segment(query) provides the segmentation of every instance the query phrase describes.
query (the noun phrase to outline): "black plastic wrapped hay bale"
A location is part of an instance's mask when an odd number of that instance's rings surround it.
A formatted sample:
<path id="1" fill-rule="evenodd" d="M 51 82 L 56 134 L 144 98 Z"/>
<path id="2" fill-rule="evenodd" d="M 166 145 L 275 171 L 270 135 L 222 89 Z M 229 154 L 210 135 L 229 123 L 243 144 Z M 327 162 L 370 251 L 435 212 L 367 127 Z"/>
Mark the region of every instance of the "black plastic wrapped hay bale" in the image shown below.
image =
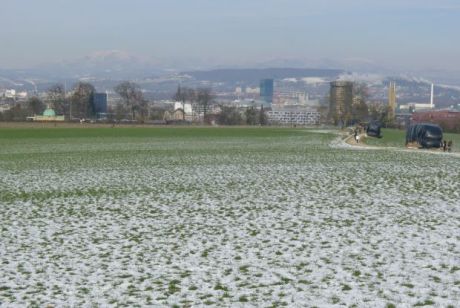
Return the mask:
<path id="1" fill-rule="evenodd" d="M 442 145 L 443 133 L 441 127 L 435 124 L 427 123 L 422 123 L 418 124 L 411 125 L 407 130 L 406 137 L 406 145 L 413 143 L 417 143 L 419 147 L 426 148 L 440 148 Z"/>
<path id="2" fill-rule="evenodd" d="M 378 121 L 371 121 L 367 127 L 366 132 L 367 135 L 371 137 L 381 138 L 381 123 Z"/>

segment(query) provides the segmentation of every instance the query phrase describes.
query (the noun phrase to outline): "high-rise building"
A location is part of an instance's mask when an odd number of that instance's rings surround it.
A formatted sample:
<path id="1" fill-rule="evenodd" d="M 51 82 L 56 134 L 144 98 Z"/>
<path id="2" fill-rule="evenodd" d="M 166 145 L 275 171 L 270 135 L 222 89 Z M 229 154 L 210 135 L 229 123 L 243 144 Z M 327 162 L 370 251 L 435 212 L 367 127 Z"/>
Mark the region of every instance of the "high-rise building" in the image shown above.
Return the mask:
<path id="1" fill-rule="evenodd" d="M 93 98 L 94 111 L 96 115 L 105 114 L 107 113 L 107 100 L 108 96 L 107 93 L 94 93 Z"/>
<path id="2" fill-rule="evenodd" d="M 339 124 L 346 125 L 349 120 L 351 120 L 351 115 L 353 99 L 353 83 L 348 81 L 334 81 L 330 83 L 330 118 L 333 119 L 335 124 Z"/>
<path id="3" fill-rule="evenodd" d="M 390 82 L 389 86 L 388 99 L 389 112 L 388 117 L 390 119 L 395 119 L 396 105 L 396 86 L 395 82 Z"/>
<path id="4" fill-rule="evenodd" d="M 274 80 L 272 79 L 264 79 L 260 81 L 260 99 L 270 104 L 273 102 L 274 84 Z"/>

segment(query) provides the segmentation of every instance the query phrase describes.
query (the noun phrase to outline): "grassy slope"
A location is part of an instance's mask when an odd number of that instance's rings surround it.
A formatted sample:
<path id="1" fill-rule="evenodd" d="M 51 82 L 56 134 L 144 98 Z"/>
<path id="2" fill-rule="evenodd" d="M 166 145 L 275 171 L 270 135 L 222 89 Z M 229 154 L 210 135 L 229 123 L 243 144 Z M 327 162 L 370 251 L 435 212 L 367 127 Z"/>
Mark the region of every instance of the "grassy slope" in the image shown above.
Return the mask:
<path id="1" fill-rule="evenodd" d="M 405 130 L 389 129 L 383 129 L 382 132 L 383 138 L 378 139 L 376 138 L 368 138 L 365 142 L 370 145 L 380 146 L 403 147 L 405 146 L 405 138 L 406 132 Z M 454 145 L 454 151 L 460 151 L 460 134 L 454 134 L 444 133 L 444 140 L 452 140 Z"/>

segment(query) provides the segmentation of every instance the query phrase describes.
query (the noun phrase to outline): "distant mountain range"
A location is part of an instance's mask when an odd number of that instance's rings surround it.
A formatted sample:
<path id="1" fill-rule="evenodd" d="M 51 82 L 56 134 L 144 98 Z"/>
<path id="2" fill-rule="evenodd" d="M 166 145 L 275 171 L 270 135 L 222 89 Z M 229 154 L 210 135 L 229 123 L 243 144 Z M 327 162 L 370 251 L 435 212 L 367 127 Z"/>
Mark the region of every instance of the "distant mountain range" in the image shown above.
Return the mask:
<path id="1" fill-rule="evenodd" d="M 331 69 L 318 69 L 296 68 L 262 68 L 260 69 L 220 69 L 204 71 L 191 71 L 183 73 L 197 80 L 205 80 L 215 82 L 221 82 L 233 84 L 252 85 L 257 85 L 261 79 L 271 78 L 277 80 L 289 78 L 296 78 L 317 77 L 335 79 L 346 71 Z"/>
<path id="2" fill-rule="evenodd" d="M 460 75 L 453 72 L 429 71 L 426 75 L 392 73 L 365 59 L 350 59 L 341 62 L 325 59 L 318 61 L 291 59 L 271 59 L 254 64 L 251 68 L 244 67 L 212 68 L 210 63 L 206 69 L 187 69 L 197 67 L 195 61 L 174 63 L 137 56 L 121 51 L 111 51 L 99 51 L 87 56 L 77 59 L 41 65 L 30 69 L 10 70 L 0 70 L 0 89 L 13 88 L 20 91 L 44 91 L 55 82 L 66 83 L 69 88 L 78 80 L 84 80 L 93 83 L 99 91 L 111 90 L 122 80 L 131 80 L 138 83 L 155 98 L 169 98 L 179 83 L 190 87 L 211 86 L 220 91 L 231 92 L 237 86 L 258 86 L 261 79 L 270 78 L 280 81 L 298 83 L 291 87 L 308 91 L 316 91 L 317 95 L 326 94 L 329 81 L 341 79 L 367 83 L 378 94 L 377 99 L 385 99 L 385 88 L 390 80 L 396 81 L 400 92 L 400 101 L 427 101 L 429 84 L 434 80 L 436 85 L 435 93 L 439 101 L 446 105 L 457 104 L 460 100 L 460 87 L 448 84 L 460 85 Z M 459 80 L 458 83 L 448 81 Z"/>
<path id="3" fill-rule="evenodd" d="M 90 78 L 120 80 L 132 79 L 136 80 L 161 76 L 172 73 L 183 72 L 192 73 L 198 77 L 202 76 L 207 78 L 212 73 L 214 80 L 218 73 L 224 78 L 230 78 L 235 81 L 239 76 L 225 77 L 220 73 L 224 71 L 227 76 L 231 76 L 243 69 L 245 74 L 252 76 L 258 74 L 255 69 L 272 70 L 263 72 L 277 79 L 280 72 L 272 69 L 286 70 L 286 68 L 294 68 L 288 73 L 293 74 L 305 73 L 310 74 L 315 70 L 324 71 L 328 74 L 338 71 L 344 71 L 385 75 L 385 76 L 407 74 L 412 76 L 423 77 L 433 80 L 437 83 L 460 84 L 460 72 L 450 72 L 439 70 L 426 70 L 422 72 L 406 72 L 396 69 L 388 68 L 381 64 L 371 60 L 362 58 L 347 58 L 338 60 L 325 58 L 320 59 L 298 58 L 274 58 L 240 64 L 223 66 L 204 59 L 191 59 L 167 60 L 146 56 L 142 56 L 118 50 L 101 50 L 79 58 L 43 64 L 32 68 L 16 70 L 0 70 L 0 77 L 13 79 L 18 78 L 52 79 L 56 80 Z"/>
<path id="4" fill-rule="evenodd" d="M 36 68 L 36 71 L 40 71 L 46 76 L 57 78 L 99 78 L 120 80 L 131 79 L 144 78 L 158 75 L 163 73 L 163 70 L 155 63 L 148 59 L 132 55 L 128 53 L 114 50 L 115 51 L 99 51 L 84 57 L 68 61 L 44 64 Z"/>

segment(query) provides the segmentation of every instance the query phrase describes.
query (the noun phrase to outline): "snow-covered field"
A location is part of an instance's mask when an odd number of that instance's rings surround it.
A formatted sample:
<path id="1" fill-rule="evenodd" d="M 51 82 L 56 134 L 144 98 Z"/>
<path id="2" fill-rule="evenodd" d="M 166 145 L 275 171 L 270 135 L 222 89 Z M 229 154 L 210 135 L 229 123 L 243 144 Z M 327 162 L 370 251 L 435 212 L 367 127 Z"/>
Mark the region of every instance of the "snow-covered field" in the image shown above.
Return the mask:
<path id="1" fill-rule="evenodd" d="M 9 141 L 0 147 L 0 306 L 167 306 L 254 306 L 329 307 L 333 306 L 380 307 L 431 305 L 438 307 L 458 307 L 460 300 L 460 158 L 449 154 L 435 155 L 429 153 L 386 150 L 359 151 L 352 148 L 331 146 L 335 135 L 310 132 L 298 132 L 286 137 L 195 138 L 77 138 L 73 139 Z"/>

